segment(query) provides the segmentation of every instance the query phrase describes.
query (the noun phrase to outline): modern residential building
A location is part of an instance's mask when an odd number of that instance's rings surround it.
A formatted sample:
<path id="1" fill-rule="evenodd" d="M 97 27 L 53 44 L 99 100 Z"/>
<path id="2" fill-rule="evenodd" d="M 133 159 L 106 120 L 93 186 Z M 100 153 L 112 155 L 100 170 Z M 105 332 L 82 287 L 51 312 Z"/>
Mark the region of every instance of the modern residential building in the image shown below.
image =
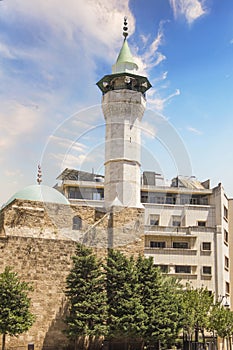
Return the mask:
<path id="1" fill-rule="evenodd" d="M 205 286 L 217 296 L 227 296 L 230 303 L 230 253 L 229 246 L 230 240 L 229 207 L 229 201 L 221 184 L 214 188 L 210 188 L 210 181 L 200 182 L 194 177 L 175 177 L 171 182 L 170 186 L 166 185 L 162 175 L 149 171 L 143 173 L 141 177 L 140 195 L 141 203 L 145 207 L 144 226 L 144 256 L 152 256 L 155 264 L 160 267 L 162 271 L 179 278 L 185 283 L 189 282 L 195 287 Z M 68 199 L 72 204 L 79 205 L 88 204 L 86 205 L 105 209 L 104 193 L 104 176 L 97 174 L 80 171 L 73 169 L 65 169 L 58 177 L 61 183 L 58 188 Z"/>

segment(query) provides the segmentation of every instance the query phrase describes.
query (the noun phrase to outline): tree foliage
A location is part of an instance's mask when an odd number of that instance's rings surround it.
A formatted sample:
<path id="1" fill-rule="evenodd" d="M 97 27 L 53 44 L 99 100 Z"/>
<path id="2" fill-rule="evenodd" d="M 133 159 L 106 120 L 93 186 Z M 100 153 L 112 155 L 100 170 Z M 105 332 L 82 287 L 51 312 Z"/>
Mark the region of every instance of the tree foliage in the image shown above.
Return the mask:
<path id="1" fill-rule="evenodd" d="M 224 339 L 224 338 L 229 337 L 233 334 L 233 312 L 226 308 L 220 303 L 217 302 L 213 307 L 213 308 L 210 315 L 209 322 L 209 326 L 210 330 L 213 330 L 217 332 L 217 335 Z"/>
<path id="2" fill-rule="evenodd" d="M 195 289 L 189 285 L 184 289 L 176 279 L 164 274 L 154 266 L 153 259 L 139 256 L 137 260 L 127 257 L 119 251 L 109 249 L 105 264 L 101 263 L 91 249 L 78 244 L 76 254 L 73 258 L 73 267 L 67 279 L 66 294 L 70 303 L 69 314 L 66 320 L 68 336 L 73 339 L 82 336 L 96 337 L 103 336 L 110 340 L 123 340 L 130 344 L 130 340 L 138 339 L 150 345 L 157 343 L 162 348 L 171 348 L 175 343 L 182 327 L 191 339 L 194 333 L 197 342 L 200 331 L 204 341 L 204 330 L 209 329 L 217 331 L 219 336 L 228 337 L 233 331 L 233 317 L 231 312 L 213 304 L 214 296 L 205 288 Z"/>
<path id="3" fill-rule="evenodd" d="M 140 293 L 139 295 L 140 288 L 138 280 L 137 270 L 133 258 L 127 259 L 123 254 L 118 251 L 110 250 L 108 253 L 106 268 L 106 286 L 108 302 L 108 338 L 115 338 L 119 337 L 128 338 L 141 337 L 145 330 L 145 325 L 147 318 L 147 316 L 141 303 Z"/>
<path id="4" fill-rule="evenodd" d="M 179 332 L 181 325 L 180 321 L 181 319 L 181 308 L 179 303 L 181 287 L 176 280 L 162 274 L 160 270 L 154 266 L 152 257 L 148 259 L 140 256 L 137 261 L 137 265 L 140 287 L 141 303 L 147 316 L 146 330 L 144 336 L 146 341 L 150 343 L 159 342 L 162 348 L 171 346 L 171 344 L 174 344 Z"/>
<path id="5" fill-rule="evenodd" d="M 80 244 L 77 244 L 76 253 L 73 258 L 73 266 L 67 278 L 67 285 L 65 293 L 69 301 L 69 314 L 66 319 L 67 327 L 67 334 L 71 339 L 75 339 L 80 336 L 88 336 L 92 337 L 105 335 L 106 331 L 106 306 L 105 279 L 101 262 L 92 251 L 92 250 Z"/>
<path id="6" fill-rule="evenodd" d="M 10 267 L 6 267 L 3 273 L 0 274 L 0 332 L 3 336 L 2 346 L 2 350 L 4 350 L 5 346 L 5 338 L 7 334 L 11 336 L 16 336 L 28 330 L 32 325 L 34 321 L 34 317 L 30 310 L 30 303 L 31 301 L 27 294 L 32 290 L 32 286 L 26 282 L 21 282 L 16 272 L 13 272 Z"/>
<path id="7" fill-rule="evenodd" d="M 203 342 L 205 341 L 204 336 L 204 330 L 208 328 L 209 322 L 209 317 L 213 304 L 214 295 L 209 292 L 207 288 L 203 288 L 195 289 L 188 284 L 186 289 L 183 293 L 183 302 L 182 300 L 183 307 L 183 311 L 185 316 L 183 320 L 183 324 L 184 332 L 185 330 L 191 339 L 193 333 L 195 332 L 195 337 L 196 337 L 195 341 L 198 341 L 198 334 L 200 330 L 203 337 Z"/>

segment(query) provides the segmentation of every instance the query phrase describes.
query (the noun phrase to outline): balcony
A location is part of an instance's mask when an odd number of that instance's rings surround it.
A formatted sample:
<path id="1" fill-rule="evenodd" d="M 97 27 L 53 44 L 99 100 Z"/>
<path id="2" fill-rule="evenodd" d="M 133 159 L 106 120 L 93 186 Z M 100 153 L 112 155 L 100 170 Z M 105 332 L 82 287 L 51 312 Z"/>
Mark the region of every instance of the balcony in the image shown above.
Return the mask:
<path id="1" fill-rule="evenodd" d="M 187 227 L 167 226 L 147 225 L 145 225 L 144 228 L 145 234 L 146 236 L 153 235 L 163 235 L 185 237 L 189 236 L 196 237 L 198 233 L 215 233 L 215 228 L 210 227 L 192 226 Z"/>
<path id="2" fill-rule="evenodd" d="M 163 255 L 167 255 L 169 256 L 174 255 L 189 256 L 193 256 L 197 255 L 197 249 L 187 248 L 188 249 L 178 248 L 167 247 L 165 248 L 156 248 L 148 246 L 145 246 L 144 249 L 145 254 L 150 254 Z"/>

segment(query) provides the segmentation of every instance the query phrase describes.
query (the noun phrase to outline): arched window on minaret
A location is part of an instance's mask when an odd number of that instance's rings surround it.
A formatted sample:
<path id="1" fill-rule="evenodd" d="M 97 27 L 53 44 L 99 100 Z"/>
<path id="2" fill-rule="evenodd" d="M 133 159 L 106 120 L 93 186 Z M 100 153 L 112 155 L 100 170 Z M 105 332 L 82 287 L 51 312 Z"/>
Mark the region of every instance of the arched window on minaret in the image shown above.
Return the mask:
<path id="1" fill-rule="evenodd" d="M 81 230 L 82 228 L 82 219 L 78 216 L 74 216 L 73 219 L 73 224 L 72 229 L 75 230 Z"/>

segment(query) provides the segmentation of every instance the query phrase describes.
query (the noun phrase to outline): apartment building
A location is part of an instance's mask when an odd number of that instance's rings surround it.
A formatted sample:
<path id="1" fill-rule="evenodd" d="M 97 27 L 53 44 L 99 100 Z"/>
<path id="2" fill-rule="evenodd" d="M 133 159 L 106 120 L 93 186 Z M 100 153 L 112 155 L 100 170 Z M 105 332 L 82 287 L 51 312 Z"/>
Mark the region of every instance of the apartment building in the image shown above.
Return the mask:
<path id="1" fill-rule="evenodd" d="M 144 226 L 144 236 L 145 240 L 144 255 L 153 257 L 155 265 L 160 267 L 163 272 L 180 279 L 184 284 L 189 283 L 195 288 L 205 286 L 217 296 L 227 296 L 230 303 L 230 238 L 229 231 L 230 227 L 229 218 L 229 201 L 221 184 L 214 188 L 210 188 L 210 181 L 200 182 L 194 177 L 185 177 L 179 176 L 174 178 L 168 186 L 162 176 L 151 171 L 142 173 L 141 180 L 141 204 L 145 207 Z M 61 185 L 56 187 L 66 196 L 71 204 L 87 205 L 104 209 L 105 205 L 104 196 L 104 176 L 98 174 L 85 172 L 72 169 L 65 169 L 58 177 Z"/>

